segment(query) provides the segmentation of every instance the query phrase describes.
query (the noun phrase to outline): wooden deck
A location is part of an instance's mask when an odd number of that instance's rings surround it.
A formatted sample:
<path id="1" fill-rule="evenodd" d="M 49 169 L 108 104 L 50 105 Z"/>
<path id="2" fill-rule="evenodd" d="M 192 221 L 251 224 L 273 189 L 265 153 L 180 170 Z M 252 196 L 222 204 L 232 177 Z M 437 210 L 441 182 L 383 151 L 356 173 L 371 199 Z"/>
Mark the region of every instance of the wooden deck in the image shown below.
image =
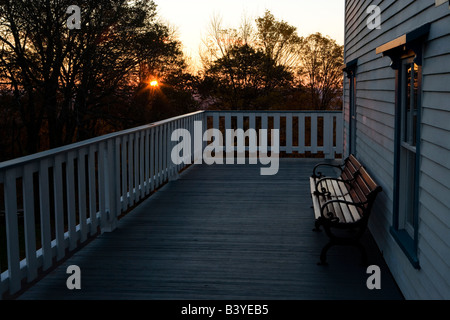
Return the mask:
<path id="1" fill-rule="evenodd" d="M 168 184 L 119 221 L 117 230 L 98 237 L 22 294 L 18 299 L 148 299 L 169 300 L 200 299 L 241 300 L 372 299 L 403 299 L 370 234 L 365 235 L 364 244 L 368 251 L 369 263 L 381 266 L 382 290 L 368 290 L 366 268 L 361 266 L 359 252 L 351 247 L 334 247 L 329 251 L 327 267 L 317 265 L 321 248 L 328 240 L 325 234 L 312 232 L 314 219 L 309 192 L 309 177 L 317 159 L 281 159 L 279 173 L 274 176 L 259 176 L 260 165 L 193 166 L 180 175 L 179 179 Z M 78 265 L 81 270 L 81 290 L 68 290 L 66 286 L 66 270 L 69 265 Z"/>

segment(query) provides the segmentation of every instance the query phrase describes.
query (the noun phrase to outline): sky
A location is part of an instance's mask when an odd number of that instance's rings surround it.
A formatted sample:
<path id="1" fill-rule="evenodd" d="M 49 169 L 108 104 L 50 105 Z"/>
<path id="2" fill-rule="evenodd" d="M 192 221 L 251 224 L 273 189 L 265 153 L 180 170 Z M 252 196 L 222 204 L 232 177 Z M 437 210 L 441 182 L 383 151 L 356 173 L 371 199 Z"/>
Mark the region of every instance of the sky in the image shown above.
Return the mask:
<path id="1" fill-rule="evenodd" d="M 251 17 L 253 20 L 264 15 L 266 9 L 270 10 L 277 20 L 283 20 L 296 27 L 298 35 L 305 36 L 319 32 L 332 38 L 342 45 L 344 41 L 344 0 L 154 0 L 158 8 L 158 17 L 177 29 L 180 41 L 184 44 L 184 53 L 195 62 L 198 61 L 198 54 L 202 39 L 206 34 L 212 17 L 217 14 L 221 17 L 225 27 L 238 28 L 243 16 Z"/>

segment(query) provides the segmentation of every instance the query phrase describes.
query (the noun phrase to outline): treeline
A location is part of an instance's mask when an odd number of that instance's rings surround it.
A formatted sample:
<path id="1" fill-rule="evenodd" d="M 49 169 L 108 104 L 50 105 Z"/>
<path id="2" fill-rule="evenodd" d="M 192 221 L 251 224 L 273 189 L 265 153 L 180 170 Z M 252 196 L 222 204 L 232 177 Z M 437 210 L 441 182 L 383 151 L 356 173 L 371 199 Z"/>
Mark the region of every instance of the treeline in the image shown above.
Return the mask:
<path id="1" fill-rule="evenodd" d="M 319 33 L 313 34 L 305 38 L 298 36 L 296 28 L 283 21 L 278 20 L 267 10 L 265 15 L 254 20 L 244 19 L 238 28 L 224 28 L 220 17 L 215 17 L 211 20 L 210 29 L 205 40 L 201 55 L 203 68 L 199 91 L 203 99 L 216 108 L 236 110 L 243 109 L 308 109 L 321 110 L 341 108 L 342 83 L 343 47 L 337 44 L 334 40 Z"/>
<path id="2" fill-rule="evenodd" d="M 269 12 L 254 21 L 246 20 L 236 29 L 224 28 L 219 18 L 213 18 L 201 55 L 202 65 L 199 72 L 194 74 L 182 52 L 182 46 L 173 29 L 161 22 L 157 15 L 155 2 L 148 0 L 82 0 L 1 0 L 0 5 L 0 139 L 0 161 L 68 144 L 97 136 L 205 108 L 222 109 L 322 109 L 339 108 L 342 86 L 342 47 L 330 38 L 317 34 L 304 38 L 298 36 L 295 27 L 277 19 Z M 67 26 L 67 7 L 77 4 L 81 9 L 81 28 L 70 30 Z M 148 86 L 153 79 L 159 81 L 159 86 Z"/>

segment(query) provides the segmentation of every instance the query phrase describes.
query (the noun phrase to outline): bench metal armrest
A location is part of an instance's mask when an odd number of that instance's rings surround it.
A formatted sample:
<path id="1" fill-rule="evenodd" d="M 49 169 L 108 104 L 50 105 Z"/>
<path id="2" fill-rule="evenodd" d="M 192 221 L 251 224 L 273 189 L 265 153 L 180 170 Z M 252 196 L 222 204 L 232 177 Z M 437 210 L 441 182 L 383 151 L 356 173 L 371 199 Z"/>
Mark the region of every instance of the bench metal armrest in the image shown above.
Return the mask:
<path id="1" fill-rule="evenodd" d="M 328 180 L 332 180 L 345 183 L 346 184 L 349 186 L 349 190 L 352 187 L 349 181 L 337 178 L 328 177 L 324 177 L 322 178 L 321 178 L 316 182 L 314 194 L 317 195 L 321 195 L 325 196 L 325 195 L 330 193 L 324 188 L 322 188 L 320 192 L 318 189 L 318 187 L 323 181 Z M 347 195 L 348 194 L 343 194 L 343 196 Z"/>
<path id="2" fill-rule="evenodd" d="M 321 215 L 323 219 L 327 219 L 331 221 L 332 222 L 339 222 L 339 218 L 333 215 L 328 211 L 328 214 L 325 214 L 324 212 L 328 205 L 335 203 L 345 204 L 354 206 L 361 209 L 364 209 L 364 206 L 368 203 L 366 202 L 353 202 L 342 200 L 330 200 L 326 202 L 321 206 Z"/>
<path id="3" fill-rule="evenodd" d="M 318 169 L 323 166 L 329 167 L 338 168 L 341 172 L 342 173 L 344 169 L 343 168 L 344 165 L 336 165 L 325 163 L 320 163 L 316 165 L 313 170 L 313 173 L 312 177 L 316 178 L 320 178 L 324 177 L 323 173 L 319 171 L 317 172 Z"/>

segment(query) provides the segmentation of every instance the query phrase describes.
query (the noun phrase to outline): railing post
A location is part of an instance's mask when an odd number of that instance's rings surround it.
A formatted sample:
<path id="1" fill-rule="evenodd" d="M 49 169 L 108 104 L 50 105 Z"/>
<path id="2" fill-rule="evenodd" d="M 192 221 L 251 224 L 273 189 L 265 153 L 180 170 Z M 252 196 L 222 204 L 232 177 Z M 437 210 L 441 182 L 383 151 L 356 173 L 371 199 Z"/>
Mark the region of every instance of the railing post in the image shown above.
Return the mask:
<path id="1" fill-rule="evenodd" d="M 43 270 L 46 271 L 51 267 L 52 263 L 51 235 L 50 211 L 49 180 L 49 167 L 48 158 L 43 158 L 45 159 L 40 160 L 39 175 L 39 188 L 40 210 L 41 239 L 41 250 L 43 262 Z"/>
<path id="2" fill-rule="evenodd" d="M 115 230 L 117 226 L 116 203 L 115 199 L 116 185 L 116 175 L 114 172 L 118 167 L 116 166 L 115 145 L 111 139 L 106 142 L 108 143 L 102 142 L 99 146 L 99 177 L 100 211 L 101 217 L 100 221 L 101 223 L 100 227 L 102 233 L 107 232 L 111 232 Z"/>
<path id="3" fill-rule="evenodd" d="M 293 127 L 292 118 L 292 113 L 287 113 L 286 116 L 286 154 L 292 154 L 293 142 L 292 125 Z"/>
<path id="4" fill-rule="evenodd" d="M 343 114 L 341 113 L 337 114 L 336 115 L 336 153 L 341 154 L 343 153 Z"/>
<path id="5" fill-rule="evenodd" d="M 324 117 L 323 139 L 323 143 L 324 155 L 325 159 L 334 159 L 333 144 L 333 134 L 334 130 L 333 121 L 332 122 L 333 116 L 330 114 L 325 114 Z"/>
<path id="6" fill-rule="evenodd" d="M 63 187 L 63 171 L 62 169 L 64 160 L 62 154 L 60 154 L 55 157 L 53 169 L 53 184 L 54 198 L 55 220 L 55 234 L 56 246 L 57 256 L 56 254 L 57 262 L 64 258 L 65 253 L 64 226 L 64 210 Z"/>
<path id="7" fill-rule="evenodd" d="M 26 252 L 27 272 L 27 278 L 28 282 L 30 282 L 37 278 L 37 273 L 36 244 L 35 216 L 34 203 L 34 192 L 33 174 L 34 170 L 32 165 L 26 165 L 24 169 L 23 184 L 24 223 L 25 239 L 26 246 L 25 247 Z"/>
<path id="8" fill-rule="evenodd" d="M 179 179 L 178 166 L 172 160 L 171 156 L 172 150 L 176 145 L 179 145 L 177 143 L 172 141 L 171 138 L 173 132 L 181 126 L 181 121 L 177 120 L 168 124 L 167 143 L 168 146 L 166 154 L 167 156 L 167 162 L 169 170 L 169 175 L 168 180 L 171 181 L 175 181 Z M 177 149 L 178 153 L 181 150 Z"/>
<path id="9" fill-rule="evenodd" d="M 10 169 L 5 175 L 4 193 L 5 199 L 5 209 L 6 231 L 7 255 L 8 260 L 9 286 L 10 292 L 13 294 L 20 290 L 21 284 L 19 249 L 18 217 L 17 216 L 17 202 L 15 169 Z"/>
<path id="10" fill-rule="evenodd" d="M 86 195 L 86 191 L 87 187 L 86 180 L 86 150 L 83 148 L 78 151 L 78 193 L 79 209 L 80 231 L 80 242 L 83 243 L 87 240 L 87 235 L 88 233 L 87 226 Z"/>

